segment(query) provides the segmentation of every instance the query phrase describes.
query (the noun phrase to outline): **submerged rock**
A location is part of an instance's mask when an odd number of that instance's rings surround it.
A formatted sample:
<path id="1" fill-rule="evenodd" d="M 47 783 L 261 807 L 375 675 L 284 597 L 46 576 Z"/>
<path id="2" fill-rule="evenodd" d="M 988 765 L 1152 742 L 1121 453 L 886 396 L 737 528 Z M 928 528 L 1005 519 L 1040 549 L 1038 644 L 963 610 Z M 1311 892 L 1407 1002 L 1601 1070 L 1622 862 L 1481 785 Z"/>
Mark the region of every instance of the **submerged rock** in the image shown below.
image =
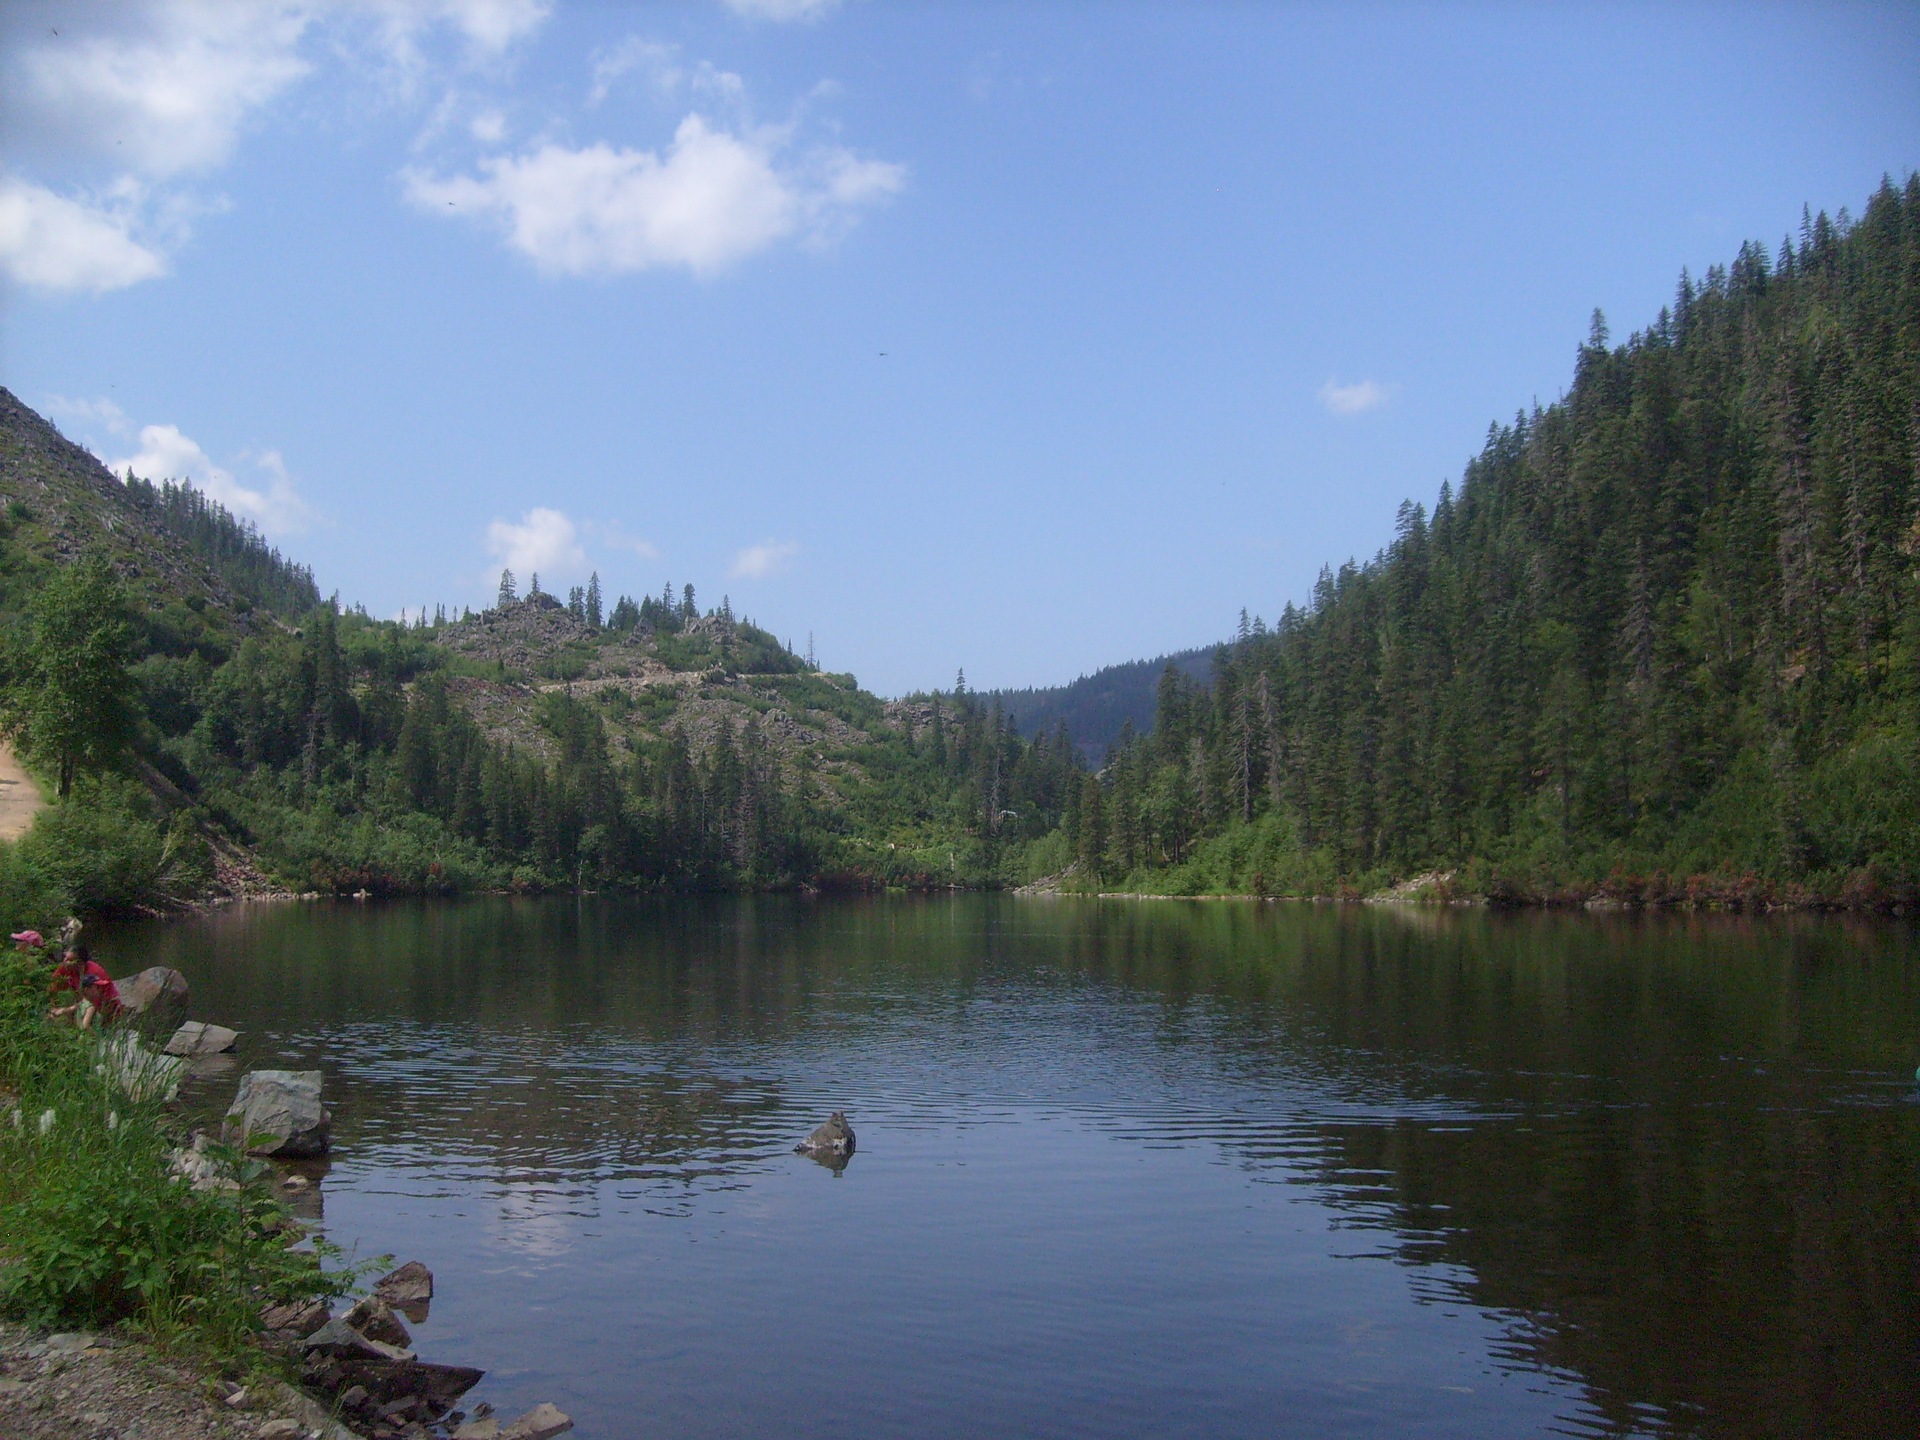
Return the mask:
<path id="1" fill-rule="evenodd" d="M 836 1111 L 803 1142 L 795 1147 L 796 1153 L 806 1154 L 818 1159 L 844 1158 L 851 1155 L 855 1148 L 855 1136 L 843 1113 Z"/>
<path id="2" fill-rule="evenodd" d="M 189 1021 L 182 1024 L 164 1046 L 164 1052 L 168 1055 L 195 1059 L 231 1051 L 237 1042 L 238 1032 L 223 1026 L 202 1022 Z"/>
<path id="3" fill-rule="evenodd" d="M 245 1074 L 223 1124 L 221 1137 L 229 1143 L 242 1145 L 251 1154 L 297 1157 L 322 1155 L 328 1150 L 331 1117 L 320 1102 L 322 1077 L 320 1071 L 292 1071 L 262 1070 Z"/>

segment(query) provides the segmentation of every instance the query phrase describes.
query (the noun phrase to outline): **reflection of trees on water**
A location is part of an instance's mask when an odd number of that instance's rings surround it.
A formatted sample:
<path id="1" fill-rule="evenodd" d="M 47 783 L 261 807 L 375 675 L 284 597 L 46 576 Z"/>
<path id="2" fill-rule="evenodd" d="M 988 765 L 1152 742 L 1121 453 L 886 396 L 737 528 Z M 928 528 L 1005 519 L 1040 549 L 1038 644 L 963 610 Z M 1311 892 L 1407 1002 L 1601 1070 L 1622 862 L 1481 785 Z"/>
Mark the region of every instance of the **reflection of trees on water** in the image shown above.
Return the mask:
<path id="1" fill-rule="evenodd" d="M 579 1202 L 583 1171 L 671 1205 L 671 1191 L 731 1184 L 810 1128 L 821 1099 L 791 1080 L 795 1055 L 896 1045 L 911 1064 L 938 1065 L 941 1049 L 1011 1056 L 1008 1026 L 1029 1025 L 1048 1006 L 1093 1028 L 1055 1058 L 1054 1084 L 1094 1074 L 1118 1135 L 1153 1125 L 1218 1146 L 1257 1175 L 1308 1184 L 1352 1226 L 1378 1228 L 1426 1280 L 1415 1286 L 1512 1316 L 1510 1363 L 1552 1365 L 1581 1375 L 1605 1424 L 1714 1435 L 1897 1434 L 1920 1410 L 1920 1110 L 1894 1103 L 1913 1063 L 1920 971 L 1911 930 L 1807 919 L 1509 917 L 1399 908 L 1019 902 L 975 898 L 821 904 L 790 898 L 590 904 L 551 902 L 239 911 L 202 927 L 145 933 L 216 977 L 241 1020 L 293 1013 L 340 1060 L 343 1124 L 463 1136 L 512 1201 L 500 1218 L 537 1240 L 543 1208 Z M 1148 1113 L 1166 1095 L 1193 1100 L 1193 1121 Z"/>
<path id="2" fill-rule="evenodd" d="M 1510 1315 L 1518 1357 L 1582 1375 L 1600 1415 L 1623 1432 L 1648 1425 L 1710 1436 L 1886 1435 L 1920 1433 L 1920 1117 L 1900 1093 L 1920 998 L 1913 932 L 1877 925 L 1703 918 L 1586 924 L 1553 917 L 1345 911 L 1273 928 L 1268 963 L 1248 972 L 1243 917 L 1191 917 L 1188 935 L 1162 951 L 1176 957 L 1163 976 L 1168 993 L 1232 995 L 1238 1028 L 1219 1042 L 1222 1062 L 1239 1068 L 1266 1048 L 1259 1007 L 1277 1006 L 1354 1093 L 1466 1103 L 1491 1120 L 1396 1118 L 1311 1123 L 1325 1150 L 1310 1176 L 1355 1223 L 1390 1227 L 1404 1261 L 1443 1264 L 1471 1303 Z"/>

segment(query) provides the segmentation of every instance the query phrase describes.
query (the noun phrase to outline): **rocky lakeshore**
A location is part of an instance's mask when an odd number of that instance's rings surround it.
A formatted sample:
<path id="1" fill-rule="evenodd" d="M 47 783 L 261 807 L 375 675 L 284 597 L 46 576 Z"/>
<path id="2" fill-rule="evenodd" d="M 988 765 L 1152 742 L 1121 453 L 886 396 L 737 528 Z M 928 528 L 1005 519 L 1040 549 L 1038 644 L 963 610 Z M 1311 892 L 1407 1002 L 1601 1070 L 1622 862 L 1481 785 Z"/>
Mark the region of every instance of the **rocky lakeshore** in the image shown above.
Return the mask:
<path id="1" fill-rule="evenodd" d="M 40 1313 L 43 1321 L 65 1315 L 68 1329 L 0 1325 L 0 1436 L 7 1440 L 240 1440 L 549 1440 L 572 1429 L 572 1419 L 548 1403 L 511 1418 L 465 1399 L 486 1371 L 421 1359 L 408 1326 L 425 1322 L 435 1289 L 428 1267 L 411 1261 L 376 1280 L 367 1293 L 331 1304 L 351 1276 L 322 1277 L 327 1248 L 314 1255 L 301 1243 L 318 1234 L 317 1212 L 306 1204 L 317 1181 L 301 1171 L 332 1148 L 321 1071 L 247 1070 L 217 1127 L 197 1128 L 181 1142 L 180 1084 L 232 1073 L 236 1030 L 185 1017 L 189 985 L 177 971 L 158 965 L 118 982 L 121 1006 L 108 1035 L 81 1040 L 69 1058 L 91 1069 L 108 1135 L 151 1135 L 134 1172 L 155 1197 L 139 1234 L 159 1235 L 194 1214 L 228 1216 L 256 1249 L 241 1268 L 225 1342 L 206 1343 L 172 1319 L 105 1322 L 141 1311 L 120 1301 L 101 1311 L 101 1292 Z M 73 1092 L 51 1107 L 0 1086 L 0 1113 L 11 1137 L 46 1141 L 87 1122 Z M 15 1293 L 49 1281 L 15 1241 L 33 1245 L 40 1229 L 29 1222 L 11 1231 L 0 1275 Z M 100 1158 L 83 1146 L 62 1182 L 116 1186 Z M 267 1277 L 284 1259 L 305 1276 L 291 1292 Z M 52 1042 L 59 1033 L 40 1019 L 41 999 L 25 1022 Z M 114 1244 L 162 1244 L 115 1233 Z M 37 1263 L 63 1266 L 57 1247 Z M 13 1177 L 31 1190 L 33 1170 Z M 311 1296 L 276 1304 L 274 1294 Z"/>

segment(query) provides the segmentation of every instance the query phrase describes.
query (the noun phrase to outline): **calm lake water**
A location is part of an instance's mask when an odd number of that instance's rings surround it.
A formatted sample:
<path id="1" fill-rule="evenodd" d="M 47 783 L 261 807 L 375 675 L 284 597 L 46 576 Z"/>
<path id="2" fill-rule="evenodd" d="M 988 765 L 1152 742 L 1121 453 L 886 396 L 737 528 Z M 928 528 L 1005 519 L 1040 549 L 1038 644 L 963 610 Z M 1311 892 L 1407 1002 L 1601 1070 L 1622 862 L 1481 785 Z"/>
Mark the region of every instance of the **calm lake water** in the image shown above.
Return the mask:
<path id="1" fill-rule="evenodd" d="M 324 1069 L 336 1148 L 318 1193 L 331 1239 L 431 1266 L 439 1293 L 416 1338 L 426 1357 L 490 1368 L 476 1393 L 509 1413 L 549 1398 L 575 1416 L 581 1437 L 912 1436 L 1880 1436 L 1920 1432 L 1920 943 L 1911 927 L 1826 920 L 1633 919 L 1273 905 L 961 898 L 561 900 L 255 906 L 105 937 L 115 973 L 164 962 L 189 976 L 195 1015 L 244 1029 L 240 1065 Z M 840 1174 L 790 1151 L 833 1108 L 848 1112 L 860 1149 Z M 197 1102 L 224 1107 L 232 1075 L 203 1082 Z"/>

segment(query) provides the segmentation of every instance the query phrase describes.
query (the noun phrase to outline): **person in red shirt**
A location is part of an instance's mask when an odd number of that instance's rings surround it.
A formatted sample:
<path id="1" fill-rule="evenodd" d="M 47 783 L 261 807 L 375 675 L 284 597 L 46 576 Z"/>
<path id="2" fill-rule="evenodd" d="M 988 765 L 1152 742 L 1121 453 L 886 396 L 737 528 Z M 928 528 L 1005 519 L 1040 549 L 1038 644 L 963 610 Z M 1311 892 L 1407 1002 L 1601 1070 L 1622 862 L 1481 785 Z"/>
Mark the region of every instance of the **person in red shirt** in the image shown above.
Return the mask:
<path id="1" fill-rule="evenodd" d="M 57 1006 L 50 1012 L 53 1017 L 61 1017 L 78 1014 L 78 1022 L 84 1029 L 97 1015 L 103 1023 L 113 1020 L 122 1008 L 116 985 L 103 967 L 92 959 L 86 945 L 77 944 L 71 948 L 55 971 L 53 989 L 56 995 L 62 990 L 78 992 L 80 1000 L 72 1004 Z"/>

